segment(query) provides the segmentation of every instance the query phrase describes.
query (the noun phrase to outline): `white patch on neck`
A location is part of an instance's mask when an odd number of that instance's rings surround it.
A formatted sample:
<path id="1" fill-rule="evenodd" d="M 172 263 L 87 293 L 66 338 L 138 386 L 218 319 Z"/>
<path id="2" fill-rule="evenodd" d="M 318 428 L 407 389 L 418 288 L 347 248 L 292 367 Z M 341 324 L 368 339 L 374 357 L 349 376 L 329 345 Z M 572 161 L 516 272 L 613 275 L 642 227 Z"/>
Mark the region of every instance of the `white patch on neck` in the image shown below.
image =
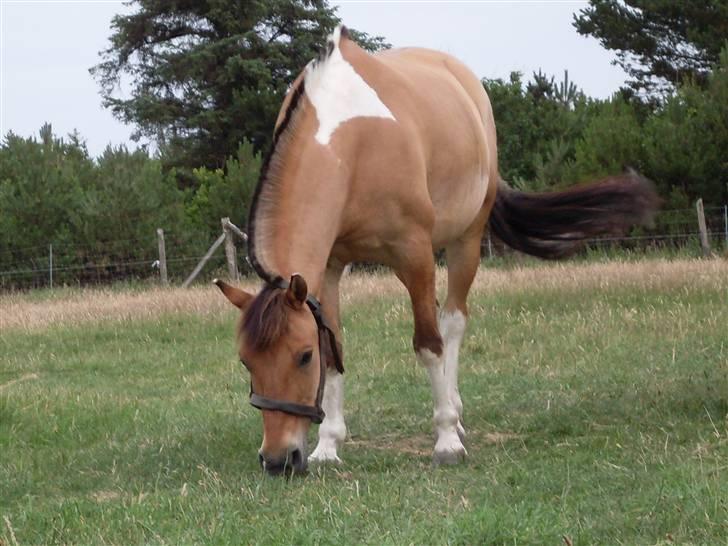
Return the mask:
<path id="1" fill-rule="evenodd" d="M 377 94 L 342 56 L 339 46 L 341 27 L 339 26 L 329 38 L 329 42 L 333 44 L 333 50 L 327 58 L 319 62 L 310 62 L 306 69 L 305 80 L 306 94 L 315 109 L 319 125 L 315 138 L 321 145 L 327 145 L 338 126 L 351 119 L 358 117 L 377 117 L 396 120 L 391 112 Z"/>

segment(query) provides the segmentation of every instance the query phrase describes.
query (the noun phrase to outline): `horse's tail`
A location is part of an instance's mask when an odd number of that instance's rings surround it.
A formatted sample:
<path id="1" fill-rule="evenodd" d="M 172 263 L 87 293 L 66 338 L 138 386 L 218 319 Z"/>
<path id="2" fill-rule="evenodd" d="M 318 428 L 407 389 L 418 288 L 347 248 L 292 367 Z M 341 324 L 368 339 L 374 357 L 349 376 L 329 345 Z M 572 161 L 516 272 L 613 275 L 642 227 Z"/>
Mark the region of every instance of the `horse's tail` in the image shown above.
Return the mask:
<path id="1" fill-rule="evenodd" d="M 632 226 L 649 224 L 660 202 L 653 185 L 649 180 L 630 170 L 624 174 L 612 177 L 590 184 L 577 186 L 563 191 L 548 193 L 525 193 L 511 189 L 501 179 L 490 219 L 491 231 L 510 247 L 528 254 L 549 259 L 556 259 L 570 255 L 581 247 L 585 240 L 600 235 L 622 235 Z"/>

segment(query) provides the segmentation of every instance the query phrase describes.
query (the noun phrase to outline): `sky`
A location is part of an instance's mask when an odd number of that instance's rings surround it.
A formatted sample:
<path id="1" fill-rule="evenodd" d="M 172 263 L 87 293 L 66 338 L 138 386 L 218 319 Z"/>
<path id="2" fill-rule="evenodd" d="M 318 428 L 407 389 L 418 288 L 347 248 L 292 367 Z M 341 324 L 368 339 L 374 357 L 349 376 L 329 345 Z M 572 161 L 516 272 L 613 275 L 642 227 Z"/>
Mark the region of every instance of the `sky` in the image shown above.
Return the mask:
<path id="1" fill-rule="evenodd" d="M 607 98 L 623 84 L 627 75 L 618 67 L 611 64 L 614 54 L 601 48 L 595 39 L 579 36 L 571 24 L 574 14 L 587 5 L 585 1 L 461 0 L 457 1 L 365 0 L 347 1 L 331 1 L 339 8 L 338 14 L 346 25 L 384 38 L 394 46 L 422 46 L 445 51 L 461 59 L 480 77 L 507 78 L 511 71 L 521 71 L 527 77 L 539 69 L 561 80 L 566 69 L 570 78 L 590 96 Z M 133 127 L 122 124 L 102 107 L 98 85 L 87 70 L 99 62 L 98 52 L 107 48 L 112 16 L 134 10 L 115 0 L 0 0 L 0 136 L 10 131 L 23 136 L 37 135 L 42 124 L 50 121 L 56 134 L 63 136 L 76 129 L 85 140 L 92 156 L 98 156 L 108 144 L 136 146 L 130 139 Z"/>

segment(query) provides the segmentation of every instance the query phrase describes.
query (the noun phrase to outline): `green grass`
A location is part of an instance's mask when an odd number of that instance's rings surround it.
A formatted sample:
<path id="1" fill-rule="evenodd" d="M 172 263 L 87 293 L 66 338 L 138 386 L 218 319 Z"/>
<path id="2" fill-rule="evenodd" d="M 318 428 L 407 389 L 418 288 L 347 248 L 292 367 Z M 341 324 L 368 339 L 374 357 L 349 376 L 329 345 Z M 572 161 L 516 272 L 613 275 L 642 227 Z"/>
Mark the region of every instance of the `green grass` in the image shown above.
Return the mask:
<path id="1" fill-rule="evenodd" d="M 462 466 L 431 469 L 431 399 L 427 377 L 410 352 L 411 316 L 404 293 L 352 305 L 345 310 L 346 410 L 350 437 L 341 454 L 346 464 L 288 480 L 264 477 L 255 458 L 261 432 L 259 413 L 247 404 L 247 378 L 235 359 L 233 311 L 218 316 L 181 314 L 134 322 L 104 322 L 0 332 L 0 518 L 0 544 L 246 544 L 565 544 L 728 544 L 728 295 L 720 284 L 686 282 L 680 288 L 650 289 L 613 283 L 595 292 L 568 285 L 472 294 L 470 322 L 461 354 L 461 382 L 469 458 Z"/>

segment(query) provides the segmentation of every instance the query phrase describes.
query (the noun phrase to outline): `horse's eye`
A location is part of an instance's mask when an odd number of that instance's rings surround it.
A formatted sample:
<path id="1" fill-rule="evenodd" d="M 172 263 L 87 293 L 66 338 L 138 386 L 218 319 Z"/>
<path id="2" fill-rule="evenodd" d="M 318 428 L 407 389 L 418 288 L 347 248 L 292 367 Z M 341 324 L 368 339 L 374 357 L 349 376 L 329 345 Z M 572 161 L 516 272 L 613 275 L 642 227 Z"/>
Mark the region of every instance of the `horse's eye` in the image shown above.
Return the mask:
<path id="1" fill-rule="evenodd" d="M 303 352 L 299 357 L 298 362 L 299 366 L 303 367 L 310 363 L 312 358 L 312 350 L 310 350 Z"/>

